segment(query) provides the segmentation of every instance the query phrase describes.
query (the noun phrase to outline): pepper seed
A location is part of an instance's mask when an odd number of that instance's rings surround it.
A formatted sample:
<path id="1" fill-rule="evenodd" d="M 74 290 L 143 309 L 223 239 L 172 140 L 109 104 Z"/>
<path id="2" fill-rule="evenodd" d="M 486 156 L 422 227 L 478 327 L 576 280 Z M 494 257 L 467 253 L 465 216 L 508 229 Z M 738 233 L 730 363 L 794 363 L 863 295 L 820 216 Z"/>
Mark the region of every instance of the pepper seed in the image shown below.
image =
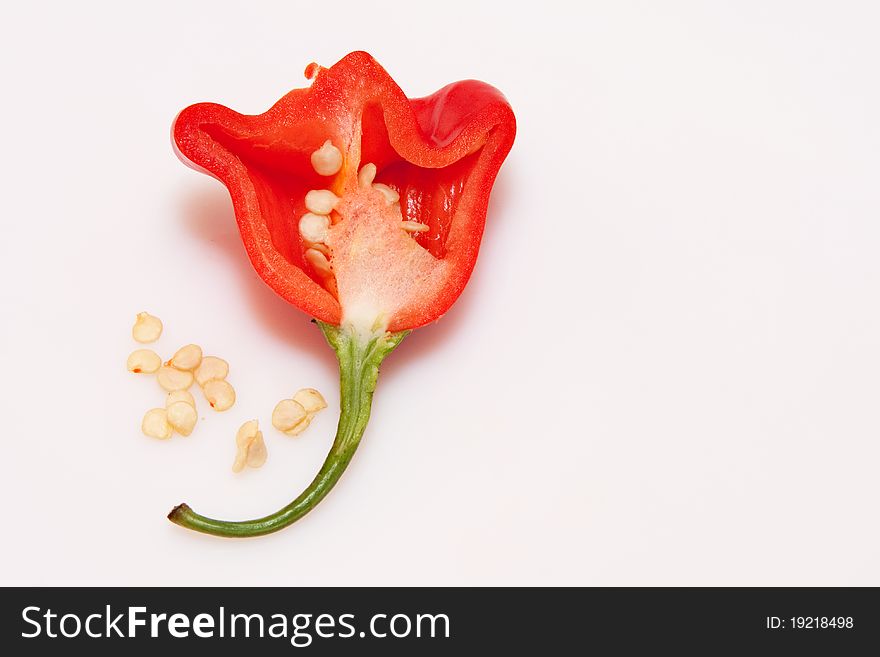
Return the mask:
<path id="1" fill-rule="evenodd" d="M 307 210 L 311 213 L 318 215 L 329 215 L 339 202 L 340 198 L 330 190 L 310 190 L 305 197 L 305 205 Z"/>
<path id="2" fill-rule="evenodd" d="M 375 164 L 371 163 L 366 163 L 361 169 L 358 174 L 358 182 L 360 187 L 365 188 L 369 188 L 371 185 L 377 173 L 377 168 Z"/>
<path id="3" fill-rule="evenodd" d="M 388 205 L 392 205 L 398 202 L 400 198 L 400 196 L 398 192 L 392 188 L 382 183 L 373 183 L 372 188 L 382 193 Z"/>
<path id="4" fill-rule="evenodd" d="M 236 399 L 236 395 L 234 389 L 228 382 L 223 379 L 213 379 L 206 382 L 202 389 L 206 398 L 213 409 L 221 412 L 227 410 L 232 407 Z"/>
<path id="5" fill-rule="evenodd" d="M 318 390 L 310 388 L 299 389 L 293 397 L 293 401 L 301 405 L 308 414 L 313 414 L 327 407 L 326 401 Z"/>
<path id="6" fill-rule="evenodd" d="M 185 401 L 179 401 L 168 405 L 166 411 L 167 421 L 172 428 L 184 436 L 189 436 L 192 432 L 196 424 L 197 418 L 197 413 L 194 407 Z"/>
<path id="7" fill-rule="evenodd" d="M 273 427 L 281 431 L 285 432 L 292 429 L 307 417 L 307 411 L 299 402 L 291 399 L 284 399 L 277 404 L 273 411 L 271 420 Z"/>
<path id="8" fill-rule="evenodd" d="M 209 381 L 215 379 L 225 379 L 229 371 L 229 364 L 224 360 L 213 355 L 202 358 L 200 365 L 196 369 L 194 373 L 195 379 L 200 386 L 204 386 Z"/>
<path id="9" fill-rule="evenodd" d="M 179 390 L 186 390 L 192 385 L 194 378 L 193 373 L 187 370 L 180 370 L 169 365 L 164 365 L 157 371 L 157 381 L 162 388 L 168 392 Z"/>
<path id="10" fill-rule="evenodd" d="M 257 420 L 251 420 L 246 422 L 241 426 L 236 435 L 236 445 L 237 451 L 235 460 L 232 467 L 233 472 L 239 472 L 246 466 L 257 468 L 263 465 L 267 458 L 267 450 Z"/>
<path id="11" fill-rule="evenodd" d="M 188 404 L 194 408 L 196 407 L 195 401 L 191 393 L 187 390 L 176 390 L 168 393 L 166 400 L 166 409 L 168 409 L 171 405 L 179 402 L 183 402 Z"/>
<path id="12" fill-rule="evenodd" d="M 202 350 L 198 345 L 190 344 L 179 349 L 174 355 L 171 360 L 171 364 L 176 368 L 182 370 L 193 370 L 198 367 L 202 359 Z"/>
<path id="13" fill-rule="evenodd" d="M 327 140 L 320 148 L 311 154 L 311 163 L 314 169 L 319 175 L 328 176 L 336 174 L 341 168 L 343 161 L 343 157 L 341 151 L 333 145 L 331 141 Z"/>
<path id="14" fill-rule="evenodd" d="M 310 212 L 302 216 L 299 222 L 299 231 L 304 240 L 309 243 L 321 243 L 326 241 L 330 224 L 329 216 L 314 214 Z"/>
<path id="15" fill-rule="evenodd" d="M 150 374 L 154 373 L 160 368 L 162 364 L 160 356 L 155 352 L 149 349 L 138 349 L 131 353 L 127 360 L 127 368 L 130 372 Z"/>
<path id="16" fill-rule="evenodd" d="M 147 411 L 142 421 L 142 431 L 145 435 L 162 440 L 169 439 L 172 435 L 172 428 L 168 421 L 166 409 L 155 408 Z"/>
<path id="17" fill-rule="evenodd" d="M 161 335 L 163 327 L 162 323 L 160 319 L 145 312 L 139 312 L 136 317 L 136 321 L 132 328 L 132 336 L 137 342 L 144 343 L 150 343 L 156 341 Z"/>

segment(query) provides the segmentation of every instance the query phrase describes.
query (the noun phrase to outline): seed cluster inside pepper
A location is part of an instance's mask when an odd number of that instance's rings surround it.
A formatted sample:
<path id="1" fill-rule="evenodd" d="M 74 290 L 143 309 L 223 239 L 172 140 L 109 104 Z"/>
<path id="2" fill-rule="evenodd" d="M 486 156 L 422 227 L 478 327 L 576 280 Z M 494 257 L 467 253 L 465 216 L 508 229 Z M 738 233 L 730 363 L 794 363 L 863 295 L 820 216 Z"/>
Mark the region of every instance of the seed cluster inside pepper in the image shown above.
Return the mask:
<path id="1" fill-rule="evenodd" d="M 312 189 L 304 195 L 304 205 L 307 212 L 299 218 L 298 227 L 304 247 L 304 259 L 310 266 L 323 287 L 335 297 L 339 298 L 339 287 L 333 270 L 332 257 L 333 251 L 329 244 L 332 227 L 343 220 L 340 205 L 342 199 L 329 189 Z M 366 206 L 371 206 L 376 216 L 390 216 L 390 221 L 397 225 L 404 234 L 411 235 L 427 231 L 431 228 L 426 224 L 404 218 L 401 209 L 399 192 L 390 185 L 375 181 L 377 168 L 375 164 L 368 162 L 362 166 L 357 175 L 357 190 L 346 189 L 345 205 L 354 216 Z M 310 161 L 316 173 L 322 176 L 334 176 L 339 173 L 344 160 L 342 152 L 328 139 L 322 146 L 311 154 Z M 376 204 L 387 206 L 390 212 L 375 213 Z M 380 324 L 382 319 L 382 310 L 375 313 Z M 344 186 L 344 182 L 338 182 L 336 186 Z"/>

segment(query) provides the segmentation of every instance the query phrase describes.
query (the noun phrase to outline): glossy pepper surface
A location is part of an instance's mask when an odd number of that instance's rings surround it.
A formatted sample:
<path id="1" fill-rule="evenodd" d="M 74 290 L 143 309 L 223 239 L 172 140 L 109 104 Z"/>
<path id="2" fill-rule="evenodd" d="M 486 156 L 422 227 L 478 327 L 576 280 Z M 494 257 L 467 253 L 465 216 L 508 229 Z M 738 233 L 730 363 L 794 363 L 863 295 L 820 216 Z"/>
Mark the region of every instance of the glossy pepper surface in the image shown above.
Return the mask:
<path id="1" fill-rule="evenodd" d="M 312 86 L 291 91 L 262 115 L 243 115 L 218 104 L 202 103 L 185 108 L 175 120 L 172 139 L 185 162 L 218 178 L 229 190 L 246 253 L 258 274 L 277 294 L 315 318 L 340 361 L 341 413 L 336 439 L 321 471 L 304 493 L 278 513 L 251 521 L 231 522 L 208 519 L 181 504 L 168 516 L 172 521 L 195 530 L 226 536 L 251 536 L 277 531 L 307 513 L 332 488 L 352 457 L 368 420 L 379 364 L 410 330 L 429 323 L 444 314 L 463 290 L 477 259 L 492 184 L 515 138 L 515 118 L 509 105 L 498 89 L 474 80 L 452 83 L 426 98 L 409 99 L 369 54 L 355 51 L 328 69 L 312 64 L 305 69 Z"/>

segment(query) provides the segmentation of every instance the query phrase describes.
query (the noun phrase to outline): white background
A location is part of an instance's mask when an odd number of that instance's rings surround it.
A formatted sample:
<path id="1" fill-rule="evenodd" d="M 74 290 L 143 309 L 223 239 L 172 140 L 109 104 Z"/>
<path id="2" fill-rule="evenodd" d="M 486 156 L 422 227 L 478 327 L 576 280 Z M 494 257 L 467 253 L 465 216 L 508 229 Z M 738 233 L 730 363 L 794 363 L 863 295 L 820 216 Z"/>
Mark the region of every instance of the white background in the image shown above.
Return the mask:
<path id="1" fill-rule="evenodd" d="M 2 54 L 2 274 L 3 530 L 0 580 L 4 584 L 283 584 L 880 585 L 878 514 L 880 446 L 880 154 L 877 5 L 870 2 L 541 2 L 539 8 L 476 2 L 213 2 L 17 4 L 2 11 Z M 303 69 L 312 60 L 327 66 L 355 48 L 369 50 L 410 96 L 424 95 L 453 80 L 474 76 L 502 88 L 518 115 L 518 139 L 496 185 L 482 252 L 470 285 L 444 320 L 409 337 L 383 368 L 370 427 L 349 471 L 319 509 L 284 532 L 258 540 L 228 541 L 186 532 L 164 520 L 168 509 L 184 500 L 203 513 L 241 519 L 274 511 L 298 493 L 316 472 L 332 440 L 338 399 L 335 358 L 307 317 L 275 296 L 249 268 L 225 190 L 218 182 L 184 167 L 172 153 L 168 132 L 177 110 L 197 101 L 216 101 L 250 114 L 264 110 L 291 88 L 304 86 Z M 164 398 L 154 381 L 125 372 L 133 316 L 144 308 L 164 319 L 163 357 L 190 340 L 229 360 L 240 401 L 225 415 L 207 411 L 192 437 L 159 442 L 140 435 L 140 416 Z M 300 439 L 285 438 L 268 425 L 274 403 L 303 385 L 322 389 L 331 405 Z M 236 427 L 254 416 L 262 421 L 270 454 L 265 468 L 232 474 Z"/>

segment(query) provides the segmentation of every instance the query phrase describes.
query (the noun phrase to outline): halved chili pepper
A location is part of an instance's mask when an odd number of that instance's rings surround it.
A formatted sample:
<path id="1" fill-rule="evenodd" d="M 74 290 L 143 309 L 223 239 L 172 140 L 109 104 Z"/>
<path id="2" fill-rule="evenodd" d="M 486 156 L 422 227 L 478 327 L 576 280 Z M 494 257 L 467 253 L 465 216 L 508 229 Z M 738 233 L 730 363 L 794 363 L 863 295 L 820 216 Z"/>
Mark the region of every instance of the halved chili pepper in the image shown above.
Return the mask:
<path id="1" fill-rule="evenodd" d="M 246 117 L 218 104 L 203 103 L 187 107 L 175 120 L 172 138 L 184 161 L 216 177 L 229 189 L 242 239 L 250 261 L 263 280 L 283 298 L 314 317 L 340 362 L 341 412 L 335 441 L 318 475 L 298 498 L 274 514 L 250 521 L 220 521 L 201 516 L 182 503 L 167 516 L 180 526 L 220 536 L 247 537 L 278 531 L 305 515 L 331 490 L 350 461 L 366 428 L 380 364 L 411 330 L 439 318 L 458 297 L 472 272 L 480 245 L 491 187 L 515 137 L 515 118 L 509 105 L 498 89 L 474 80 L 453 83 L 425 98 L 409 99 L 369 54 L 354 51 L 329 69 L 312 64 L 305 69 L 312 86 L 291 91 L 265 113 Z"/>

